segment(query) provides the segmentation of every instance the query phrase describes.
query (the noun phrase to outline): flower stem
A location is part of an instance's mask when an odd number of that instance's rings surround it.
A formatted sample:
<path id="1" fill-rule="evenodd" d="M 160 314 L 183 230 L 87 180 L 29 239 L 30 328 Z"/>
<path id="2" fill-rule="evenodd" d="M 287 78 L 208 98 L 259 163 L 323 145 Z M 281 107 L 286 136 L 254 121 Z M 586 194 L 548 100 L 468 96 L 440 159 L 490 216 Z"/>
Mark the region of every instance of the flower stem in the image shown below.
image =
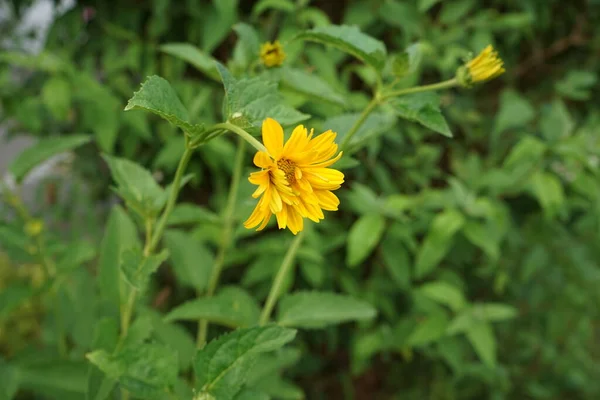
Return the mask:
<path id="1" fill-rule="evenodd" d="M 346 134 L 341 144 L 341 151 L 346 152 L 352 138 L 364 123 L 369 115 L 376 107 L 379 103 L 379 99 L 376 95 L 363 111 L 357 120 L 351 128 Z"/>
<path id="2" fill-rule="evenodd" d="M 303 238 L 304 231 L 300 231 L 294 239 L 290 247 L 289 247 L 275 278 L 271 288 L 260 318 L 259 325 L 264 325 L 268 322 L 273 309 L 277 301 L 281 291 L 281 287 L 291 268 L 293 266 L 295 257 Z"/>
<path id="3" fill-rule="evenodd" d="M 214 125 L 211 129 L 223 129 L 231 131 L 237 134 L 245 140 L 251 145 L 258 151 L 264 152 L 268 154 L 268 152 L 264 145 L 246 131 L 243 129 L 229 122 L 225 122 Z"/>
<path id="4" fill-rule="evenodd" d="M 449 80 L 433 84 L 420 86 L 409 88 L 401 89 L 383 94 L 381 99 L 387 99 L 404 95 L 409 94 L 422 92 L 435 90 L 439 90 L 454 87 L 458 85 L 458 80 L 455 78 Z"/>
<path id="5" fill-rule="evenodd" d="M 178 196 L 182 178 L 194 150 L 187 145 L 177 168 L 173 182 L 171 186 L 171 191 L 164 210 L 157 225 L 156 229 L 152 234 L 152 221 L 146 221 L 146 242 L 144 248 L 144 258 L 151 255 L 161 238 L 167 222 L 168 218 L 174 207 Z M 132 289 L 121 313 L 121 337 L 125 338 L 127 334 L 131 320 L 138 290 Z"/>
<path id="6" fill-rule="evenodd" d="M 239 137 L 233 173 L 228 196 L 227 204 L 223 214 L 223 227 L 219 249 L 212 270 L 206 294 L 207 298 L 213 296 L 215 291 L 223 268 L 225 257 L 231 243 L 232 237 L 235 208 L 239 186 L 243 168 L 246 143 L 242 137 Z M 208 329 L 208 321 L 202 318 L 199 322 L 197 341 L 197 348 L 203 348 L 206 342 Z"/>

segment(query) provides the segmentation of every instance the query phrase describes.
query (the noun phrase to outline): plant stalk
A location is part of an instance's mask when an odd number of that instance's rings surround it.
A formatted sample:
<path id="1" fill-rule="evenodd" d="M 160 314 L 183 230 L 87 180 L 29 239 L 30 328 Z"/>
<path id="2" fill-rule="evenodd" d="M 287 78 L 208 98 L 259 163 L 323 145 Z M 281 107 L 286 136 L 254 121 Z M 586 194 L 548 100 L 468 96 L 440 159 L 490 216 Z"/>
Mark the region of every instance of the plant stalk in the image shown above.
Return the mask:
<path id="1" fill-rule="evenodd" d="M 223 229 L 219 249 L 212 269 L 207 291 L 205 296 L 209 298 L 213 296 L 219 281 L 223 267 L 226 254 L 230 246 L 232 239 L 234 217 L 238 191 L 244 163 L 244 158 L 246 146 L 246 141 L 241 137 L 239 137 L 234 167 L 226 207 L 223 214 Z M 201 319 L 198 326 L 197 347 L 202 349 L 206 342 L 209 322 L 205 319 Z"/>
<path id="2" fill-rule="evenodd" d="M 275 278 L 264 307 L 260 318 L 259 325 L 262 326 L 268 323 L 270 316 L 277 301 L 281 293 L 281 287 L 291 268 L 293 266 L 295 257 L 303 238 L 304 231 L 300 231 L 296 236 L 288 249 Z"/>
<path id="3" fill-rule="evenodd" d="M 352 138 L 356 133 L 362 125 L 363 125 L 367 118 L 376 107 L 379 103 L 379 98 L 375 95 L 370 102 L 360 115 L 358 119 L 351 128 L 346 134 L 341 144 L 341 151 L 347 151 L 347 148 Z"/>
<path id="4" fill-rule="evenodd" d="M 404 95 L 428 91 L 445 89 L 454 87 L 459 85 L 459 84 L 456 78 L 452 78 L 452 79 L 445 81 L 433 84 L 420 86 L 409 88 L 401 89 L 383 94 L 381 99 L 387 99 Z"/>
<path id="5" fill-rule="evenodd" d="M 268 152 L 264 145 L 246 131 L 243 129 L 229 122 L 220 123 L 213 126 L 212 129 L 223 129 L 231 131 L 235 133 L 244 139 L 258 151 L 264 152 L 268 154 Z"/>

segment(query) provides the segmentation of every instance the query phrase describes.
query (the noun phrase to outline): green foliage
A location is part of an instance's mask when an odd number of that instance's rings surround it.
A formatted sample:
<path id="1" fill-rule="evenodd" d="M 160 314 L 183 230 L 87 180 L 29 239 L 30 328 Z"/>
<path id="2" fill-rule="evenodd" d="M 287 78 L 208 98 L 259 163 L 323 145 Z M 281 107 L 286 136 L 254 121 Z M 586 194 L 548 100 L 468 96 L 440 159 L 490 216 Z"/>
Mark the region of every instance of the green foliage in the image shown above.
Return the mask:
<path id="1" fill-rule="evenodd" d="M 598 344 L 600 183 L 598 15 L 591 2 L 438 0 L 314 2 L 302 0 L 144 1 L 78 3 L 49 12 L 54 17 L 41 51 L 25 48 L 31 37 L 18 26 L 32 2 L 7 1 L 0 24 L 0 140 L 31 136 L 36 144 L 17 154 L 0 145 L 0 210 L 0 399 L 319 399 L 323 398 L 482 399 L 595 399 L 600 397 Z M 326 211 L 318 225 L 305 218 L 302 235 L 295 237 L 272 222 L 259 233 L 242 226 L 257 204 L 248 175 L 260 170 L 243 140 L 260 149 L 259 131 L 266 116 L 281 122 L 286 140 L 299 122 L 317 135 L 331 129 L 344 156 L 331 167 L 344 172 L 337 211 Z M 491 43 L 504 61 L 505 75 L 467 89 L 456 84 L 457 69 Z M 268 67 L 259 53 L 262 43 L 278 40 L 285 55 L 281 66 Z"/>

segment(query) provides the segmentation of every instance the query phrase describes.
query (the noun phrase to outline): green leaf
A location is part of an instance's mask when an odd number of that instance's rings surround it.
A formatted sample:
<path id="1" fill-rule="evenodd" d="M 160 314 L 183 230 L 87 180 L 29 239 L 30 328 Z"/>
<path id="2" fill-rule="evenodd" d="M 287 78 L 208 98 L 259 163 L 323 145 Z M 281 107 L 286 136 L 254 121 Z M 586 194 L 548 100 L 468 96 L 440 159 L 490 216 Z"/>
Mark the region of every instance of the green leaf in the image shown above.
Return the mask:
<path id="1" fill-rule="evenodd" d="M 188 112 L 167 80 L 155 75 L 149 77 L 142 85 L 139 91 L 134 93 L 134 96 L 129 100 L 125 110 L 141 109 L 158 115 L 181 129 L 189 135 L 197 135 L 204 132 L 204 126 L 190 123 Z"/>
<path id="2" fill-rule="evenodd" d="M 278 320 L 278 325 L 310 329 L 317 329 L 350 321 L 359 321 L 371 319 L 375 317 L 377 313 L 376 309 L 370 304 L 364 301 L 345 295 L 329 292 L 296 292 L 282 298 L 279 305 Z"/>
<path id="3" fill-rule="evenodd" d="M 500 101 L 500 109 L 496 116 L 494 131 L 495 133 L 499 133 L 509 129 L 521 127 L 532 121 L 535 116 L 535 112 L 533 107 L 529 101 L 515 91 L 510 89 L 508 89 L 502 93 Z"/>
<path id="4" fill-rule="evenodd" d="M 392 236 L 388 233 L 381 243 L 381 255 L 384 263 L 393 281 L 401 288 L 406 288 L 410 287 L 411 279 L 411 262 L 409 254 L 405 246 L 398 242 L 397 238 Z"/>
<path id="5" fill-rule="evenodd" d="M 544 211 L 547 218 L 553 218 L 559 213 L 565 202 L 565 196 L 563 187 L 560 180 L 554 175 L 543 171 L 539 171 L 531 176 L 529 187 L 530 186 L 532 192 L 537 198 Z"/>
<path id="6" fill-rule="evenodd" d="M 466 333 L 467 338 L 475 350 L 480 359 L 489 367 L 496 367 L 496 339 L 490 325 L 484 322 L 480 322 L 470 326 Z"/>
<path id="7" fill-rule="evenodd" d="M 259 57 L 260 49 L 260 40 L 256 29 L 250 25 L 243 23 L 237 23 L 233 28 L 238 35 L 238 39 L 233 50 L 233 62 L 238 69 L 245 72 Z"/>
<path id="8" fill-rule="evenodd" d="M 182 284 L 191 286 L 201 292 L 207 285 L 214 262 L 213 256 L 207 248 L 201 243 L 185 232 L 176 230 L 169 230 L 164 234 L 165 243 L 171 255 L 171 262 L 178 280 Z"/>
<path id="9" fill-rule="evenodd" d="M 446 209 L 434 218 L 426 237 L 417 255 L 415 266 L 415 278 L 421 279 L 433 271 L 449 250 L 452 242 L 453 237 L 461 228 L 465 222 L 464 216 L 458 211 L 454 209 Z"/>
<path id="10" fill-rule="evenodd" d="M 30 365 L 18 365 L 20 388 L 26 391 L 30 391 L 37 394 L 36 398 L 83 399 L 85 396 L 87 385 L 87 370 L 85 361 L 66 361 L 58 359 L 44 359 L 43 361 L 37 362 Z"/>
<path id="11" fill-rule="evenodd" d="M 41 95 L 46 106 L 58 121 L 63 121 L 67 120 L 71 105 L 71 90 L 70 83 L 65 79 L 58 76 L 54 76 L 46 81 L 42 88 Z"/>
<path id="12" fill-rule="evenodd" d="M 367 118 L 352 138 L 348 147 L 355 151 L 371 140 L 384 133 L 392 129 L 397 120 L 395 116 L 390 113 L 373 112 Z M 322 125 L 338 133 L 338 143 L 342 142 L 348 132 L 360 117 L 360 113 L 353 113 L 351 114 L 344 114 L 329 118 Z"/>
<path id="13" fill-rule="evenodd" d="M 149 398 L 162 399 L 166 395 L 165 391 L 177 382 L 178 366 L 177 354 L 167 347 L 159 344 L 147 343 L 131 347 L 126 347 L 115 355 L 110 354 L 104 350 L 100 350 L 87 354 L 88 359 L 112 379 L 118 380 L 123 387 L 134 395 L 143 398 Z"/>
<path id="14" fill-rule="evenodd" d="M 296 8 L 295 3 L 291 0 L 259 0 L 254 6 L 252 10 L 252 16 L 257 17 L 261 15 L 265 11 L 271 9 L 281 11 L 288 13 L 293 12 Z"/>
<path id="15" fill-rule="evenodd" d="M 474 306 L 473 312 L 474 316 L 484 321 L 490 322 L 494 322 L 503 321 L 515 318 L 518 314 L 518 310 L 513 307 L 505 304 L 495 303 L 485 303 L 483 304 L 479 304 Z"/>
<path id="16" fill-rule="evenodd" d="M 103 238 L 100 247 L 98 266 L 98 282 L 101 295 L 103 300 L 111 306 L 116 315 L 119 315 L 120 299 L 120 293 L 118 281 L 120 283 L 120 267 L 122 253 L 126 250 L 141 246 L 138 236 L 135 224 L 120 206 L 114 206 L 110 213 Z"/>
<path id="17" fill-rule="evenodd" d="M 215 65 L 215 60 L 211 55 L 204 52 L 198 48 L 188 43 L 167 43 L 159 47 L 160 51 L 178 58 L 187 62 L 212 79 L 216 81 L 220 81 L 220 77 Z"/>
<path id="18" fill-rule="evenodd" d="M 112 177 L 117 184 L 116 192 L 126 201 L 127 205 L 144 218 L 151 218 L 156 216 L 162 208 L 166 199 L 166 193 L 157 183 L 151 173 L 135 162 L 122 158 L 113 157 L 106 155 L 102 155 L 111 170 Z"/>
<path id="19" fill-rule="evenodd" d="M 453 285 L 443 281 L 433 281 L 420 286 L 418 290 L 426 296 L 439 303 L 449 306 L 455 312 L 459 311 L 464 307 L 466 302 L 463 294 L 460 289 Z"/>
<path id="20" fill-rule="evenodd" d="M 540 123 L 540 128 L 543 135 L 548 141 L 553 142 L 566 138 L 573 132 L 574 122 L 564 103 L 560 99 L 555 99 L 550 106 L 544 107 L 542 111 Z"/>
<path id="21" fill-rule="evenodd" d="M 438 312 L 427 316 L 423 319 L 419 321 L 417 326 L 411 333 L 405 343 L 410 346 L 417 347 L 426 345 L 436 341 L 443 337 L 445 335 L 448 324 L 448 318 L 445 313 Z"/>
<path id="22" fill-rule="evenodd" d="M 503 167 L 507 168 L 511 168 L 523 166 L 525 170 L 528 169 L 534 164 L 541 160 L 547 149 L 547 145 L 539 139 L 532 136 L 524 136 L 513 148 L 503 163 Z"/>
<path id="23" fill-rule="evenodd" d="M 575 100 L 588 100 L 591 96 L 592 90 L 598 79 L 596 74 L 592 72 L 583 70 L 568 70 L 565 78 L 555 83 L 555 90 L 563 96 Z"/>
<path id="24" fill-rule="evenodd" d="M 347 243 L 346 263 L 351 267 L 356 267 L 367 258 L 379 242 L 385 229 L 385 217 L 379 214 L 368 214 L 359 218 L 352 226 L 349 232 Z"/>
<path id="25" fill-rule="evenodd" d="M 224 66 L 217 62 L 217 68 L 222 78 L 226 94 L 226 109 L 225 114 L 230 122 L 235 124 L 243 128 L 260 127 L 264 119 L 268 117 L 273 118 L 283 125 L 292 125 L 309 118 L 309 115 L 304 114 L 288 106 L 283 103 L 283 98 L 277 90 L 277 83 L 263 77 L 245 78 L 237 81 Z"/>
<path id="26" fill-rule="evenodd" d="M 165 319 L 166 321 L 185 320 L 194 320 L 205 319 L 212 323 L 226 326 L 231 328 L 252 326 L 258 322 L 260 311 L 258 304 L 254 298 L 246 290 L 236 287 L 227 287 L 220 290 L 216 296 L 209 298 L 200 298 L 186 302 L 176 307 L 168 313 Z"/>
<path id="27" fill-rule="evenodd" d="M 386 73 L 395 77 L 401 78 L 407 75 L 415 73 L 421 64 L 422 54 L 422 45 L 419 43 L 414 43 L 405 49 L 403 52 L 395 54 L 389 58 L 388 63 L 386 66 Z"/>
<path id="28" fill-rule="evenodd" d="M 318 76 L 304 71 L 300 69 L 283 68 L 282 85 L 295 91 L 304 94 L 313 98 L 333 103 L 341 106 L 345 106 L 347 102 L 344 96 L 339 93 L 334 89 L 324 80 Z"/>
<path id="29" fill-rule="evenodd" d="M 231 400 L 238 392 L 247 378 L 248 371 L 258 354 L 278 349 L 294 339 L 297 330 L 271 325 L 269 326 L 240 329 L 224 335 L 217 339 L 212 341 L 197 353 L 195 363 L 196 389 L 204 396 L 210 395 L 219 400 Z"/>
<path id="30" fill-rule="evenodd" d="M 169 252 L 167 249 L 163 249 L 159 254 L 152 255 L 144 257 L 140 248 L 133 248 L 125 251 L 122 255 L 121 270 L 127 282 L 135 289 L 140 291 L 144 291 L 148 284 L 150 277 L 160 266 L 163 262 L 167 260 L 169 256 Z"/>
<path id="31" fill-rule="evenodd" d="M 90 141 L 91 137 L 87 135 L 68 135 L 70 136 L 41 139 L 39 142 L 23 151 L 13 160 L 8 169 L 13 175 L 17 182 L 21 182 L 26 175 L 36 166 L 56 155 L 64 152 L 72 150 Z"/>
<path id="32" fill-rule="evenodd" d="M 169 216 L 168 221 L 168 225 L 191 224 L 220 224 L 220 217 L 211 211 L 199 205 L 188 203 L 178 203 Z"/>
<path id="33" fill-rule="evenodd" d="M 440 110 L 439 104 L 440 104 L 439 96 L 433 92 L 425 92 L 406 95 L 393 99 L 389 102 L 392 106 L 397 116 L 408 120 L 417 122 L 426 127 L 447 137 L 452 137 L 452 134 L 444 117 Z"/>
<path id="34" fill-rule="evenodd" d="M 302 32 L 294 38 L 321 43 L 335 47 L 361 60 L 379 70 L 383 68 L 387 56 L 387 52 L 384 44 L 380 41 L 360 31 L 357 26 L 334 25 L 316 27 L 310 30 Z"/>

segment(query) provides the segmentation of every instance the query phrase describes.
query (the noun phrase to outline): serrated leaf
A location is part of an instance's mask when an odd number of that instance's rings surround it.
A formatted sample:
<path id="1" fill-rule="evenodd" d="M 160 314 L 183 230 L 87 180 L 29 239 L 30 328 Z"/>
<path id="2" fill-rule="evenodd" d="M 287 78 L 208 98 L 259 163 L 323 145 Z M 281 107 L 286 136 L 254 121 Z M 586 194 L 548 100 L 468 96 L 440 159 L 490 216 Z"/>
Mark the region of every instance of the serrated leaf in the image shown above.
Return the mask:
<path id="1" fill-rule="evenodd" d="M 377 313 L 376 309 L 370 304 L 364 301 L 345 295 L 329 292 L 296 292 L 282 298 L 279 304 L 278 321 L 278 325 L 312 329 L 324 328 L 328 326 L 350 321 L 360 321 L 374 318 Z"/>
<path id="2" fill-rule="evenodd" d="M 103 350 L 109 353 L 113 351 L 117 344 L 118 338 L 118 328 L 116 320 L 112 318 L 104 318 L 97 321 L 94 331 L 94 338 L 92 343 L 93 349 L 99 350 Z M 114 380 L 107 377 L 93 365 L 89 365 L 88 374 L 86 400 L 104 400 L 109 396 L 116 383 Z"/>
<path id="3" fill-rule="evenodd" d="M 21 182 L 26 175 L 36 166 L 56 155 L 76 148 L 90 141 L 91 137 L 88 135 L 68 135 L 70 136 L 41 139 L 39 142 L 23 151 L 13 160 L 8 169 L 13 175 L 17 183 Z"/>
<path id="4" fill-rule="evenodd" d="M 164 398 L 166 390 L 176 382 L 178 373 L 178 365 L 177 354 L 167 347 L 159 344 L 147 343 L 131 347 L 127 347 L 115 355 L 110 354 L 104 350 L 100 350 L 87 354 L 88 359 L 112 379 L 118 380 L 120 384 L 134 395 L 143 398 L 153 398 L 160 399 Z"/>
<path id="5" fill-rule="evenodd" d="M 535 116 L 535 110 L 528 100 L 512 89 L 507 89 L 502 94 L 500 100 L 500 108 L 496 116 L 494 130 L 495 133 L 499 133 L 506 130 L 523 126 L 530 122 Z"/>
<path id="6" fill-rule="evenodd" d="M 406 95 L 393 99 L 389 101 L 397 115 L 402 118 L 417 122 L 426 127 L 447 137 L 453 137 L 450 129 L 439 107 L 439 97 L 436 93 L 430 92 L 425 92 Z"/>
<path id="7" fill-rule="evenodd" d="M 196 387 L 202 397 L 209 395 L 220 400 L 228 400 L 233 398 L 238 392 L 247 378 L 247 372 L 259 353 L 276 350 L 295 338 L 296 330 L 273 325 L 269 326 L 240 329 L 226 334 L 211 342 L 196 354 L 195 364 Z"/>
<path id="8" fill-rule="evenodd" d="M 142 291 L 146 288 L 151 275 L 152 275 L 169 256 L 169 252 L 167 249 L 163 249 L 160 253 L 144 257 L 140 248 L 132 248 L 125 251 L 122 255 L 121 270 L 127 282 L 136 290 Z"/>
<path id="9" fill-rule="evenodd" d="M 346 263 L 351 267 L 355 267 L 365 260 L 379 242 L 385 229 L 385 217 L 379 214 L 368 214 L 359 218 L 351 227 L 349 233 L 347 243 Z"/>
<path id="10" fill-rule="evenodd" d="M 189 285 L 200 291 L 204 289 L 207 285 L 214 261 L 212 253 L 206 248 L 204 244 L 195 239 L 190 235 L 182 231 L 174 230 L 169 230 L 164 234 L 165 243 L 170 252 L 172 265 L 180 284 Z"/>
<path id="11" fill-rule="evenodd" d="M 384 44 L 380 41 L 360 31 L 357 26 L 337 25 L 331 25 L 317 27 L 299 34 L 294 38 L 317 42 L 335 47 L 373 66 L 378 70 L 382 69 L 385 63 L 387 52 Z"/>
<path id="12" fill-rule="evenodd" d="M 418 253 L 415 265 L 415 275 L 418 280 L 433 271 L 446 254 L 449 249 L 454 235 L 465 224 L 465 218 L 460 212 L 454 209 L 447 209 L 434 218 L 428 233 Z"/>
<path id="13" fill-rule="evenodd" d="M 309 118 L 310 116 L 302 113 L 284 104 L 283 98 L 277 89 L 277 83 L 264 77 L 245 78 L 239 80 L 235 79 L 223 65 L 217 62 L 217 68 L 221 76 L 226 94 L 226 116 L 230 122 L 243 128 L 260 127 L 263 121 L 267 117 L 273 118 L 283 125 L 291 125 Z"/>
<path id="14" fill-rule="evenodd" d="M 141 87 L 128 102 L 125 110 L 141 109 L 158 115 L 181 129 L 189 135 L 197 135 L 204 132 L 204 126 L 200 124 L 193 124 L 189 122 L 189 117 L 188 112 L 171 86 L 168 81 L 158 76 L 154 75 L 148 77 Z"/>
<path id="15" fill-rule="evenodd" d="M 418 290 L 426 296 L 439 303 L 449 306 L 454 311 L 460 311 L 465 305 L 466 301 L 462 292 L 455 286 L 449 283 L 442 281 L 433 281 L 420 286 Z"/>
<path id="16" fill-rule="evenodd" d="M 238 39 L 233 50 L 233 63 L 237 69 L 244 71 L 248 69 L 252 64 L 255 61 L 259 58 L 260 48 L 260 40 L 257 32 L 255 28 L 248 24 L 240 22 L 234 25 L 233 29 L 238 34 Z"/>
<path id="17" fill-rule="evenodd" d="M 246 291 L 237 287 L 227 287 L 220 290 L 216 296 L 209 298 L 200 298 L 186 302 L 176 307 L 168 313 L 165 319 L 166 321 L 185 320 L 194 320 L 205 319 L 212 323 L 216 323 L 222 325 L 233 328 L 238 327 L 245 327 L 255 325 L 258 321 L 260 309 L 255 299 Z"/>
<path id="18" fill-rule="evenodd" d="M 204 52 L 195 46 L 187 43 L 168 43 L 160 46 L 160 51 L 178 58 L 187 62 L 211 78 L 217 81 L 221 80 L 215 65 L 215 59 L 210 55 Z"/>
<path id="19" fill-rule="evenodd" d="M 324 80 L 317 75 L 311 74 L 299 69 L 287 68 L 283 68 L 282 85 L 295 91 L 309 96 L 315 99 L 318 99 L 333 103 L 341 106 L 345 106 L 347 102 L 344 96 L 339 93 L 334 89 Z"/>

